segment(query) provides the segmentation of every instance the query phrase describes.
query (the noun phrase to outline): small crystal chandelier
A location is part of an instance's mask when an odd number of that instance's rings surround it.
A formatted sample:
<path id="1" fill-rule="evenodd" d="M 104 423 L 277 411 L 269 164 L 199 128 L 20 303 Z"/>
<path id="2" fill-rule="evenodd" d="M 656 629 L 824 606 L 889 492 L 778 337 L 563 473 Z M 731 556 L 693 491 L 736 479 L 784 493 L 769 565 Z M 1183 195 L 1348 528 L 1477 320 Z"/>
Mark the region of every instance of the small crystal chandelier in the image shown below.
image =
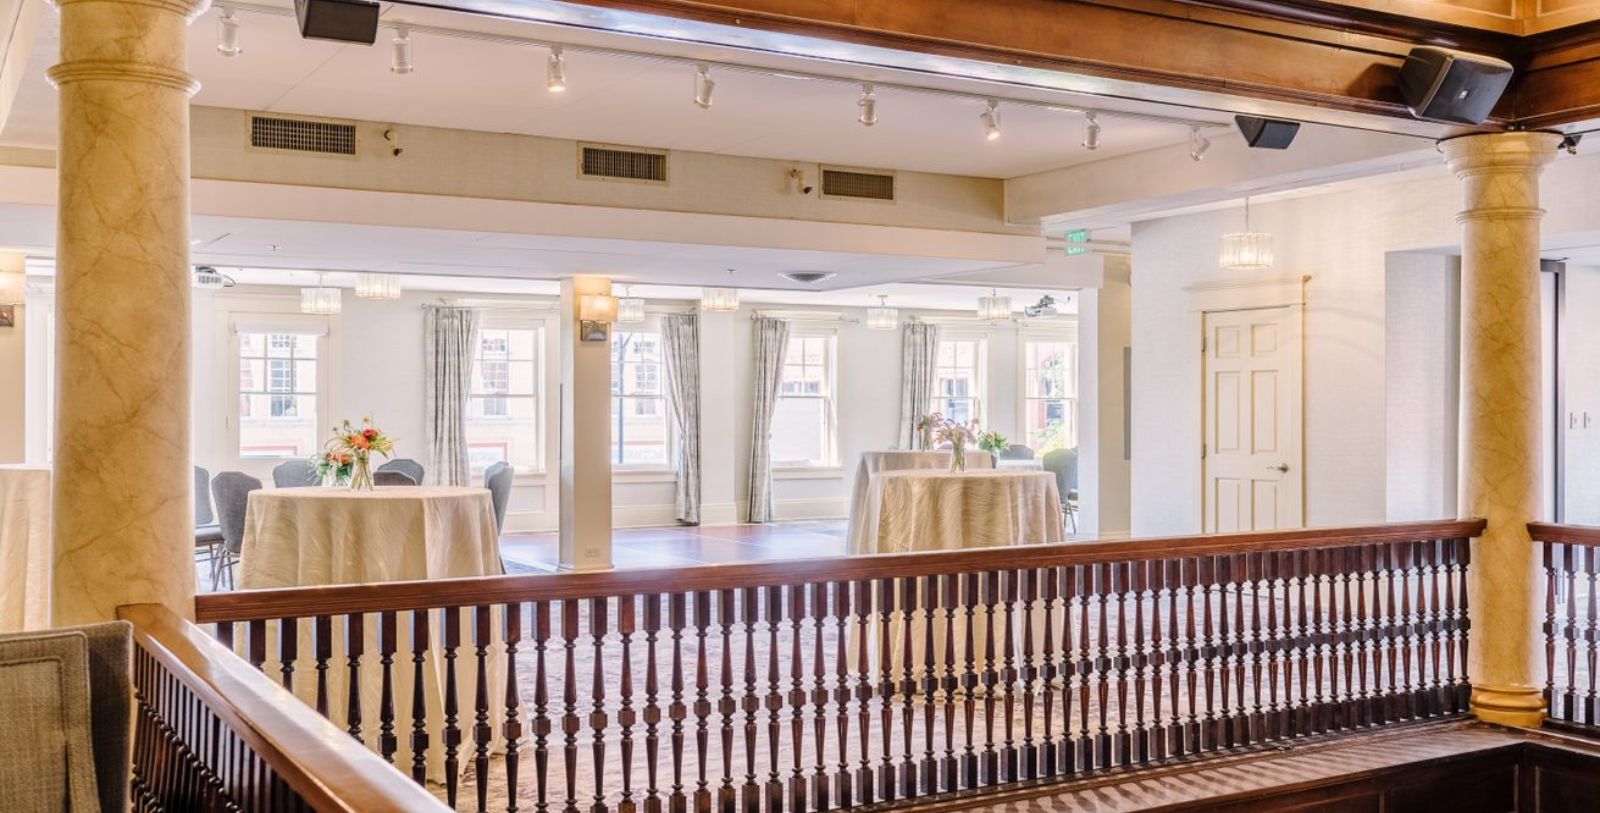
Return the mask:
<path id="1" fill-rule="evenodd" d="M 358 298 L 378 300 L 394 300 L 399 299 L 402 293 L 402 283 L 397 275 L 382 273 L 363 273 L 358 276 L 355 289 L 355 294 Z"/>
<path id="2" fill-rule="evenodd" d="M 725 287 L 702 288 L 700 308 L 709 312 L 733 312 L 739 310 L 739 296 L 737 288 Z M 735 269 L 728 269 L 727 273 L 731 276 L 735 273 Z"/>
<path id="3" fill-rule="evenodd" d="M 631 287 L 625 287 L 623 297 L 618 299 L 617 315 L 615 321 L 619 323 L 637 323 L 645 321 L 645 300 L 631 297 Z"/>
<path id="4" fill-rule="evenodd" d="M 879 295 L 879 302 L 877 306 L 868 308 L 865 323 L 867 328 L 877 330 L 895 330 L 899 324 L 897 308 L 887 307 L 885 295 Z"/>
<path id="5" fill-rule="evenodd" d="M 1271 233 L 1252 231 L 1250 225 L 1250 214 L 1249 197 L 1245 201 L 1245 228 L 1243 232 L 1228 233 L 1223 235 L 1220 262 L 1221 268 L 1233 270 L 1259 270 L 1268 269 L 1273 266 L 1273 242 Z"/>
<path id="6" fill-rule="evenodd" d="M 341 289 L 324 286 L 324 273 L 318 272 L 317 287 L 301 288 L 301 312 L 305 314 L 326 316 L 339 314 L 342 310 Z"/>
<path id="7" fill-rule="evenodd" d="M 977 310 L 978 318 L 988 320 L 999 320 L 1011 318 L 1012 313 L 1010 297 L 998 296 L 996 289 L 991 289 L 991 295 L 979 299 Z"/>

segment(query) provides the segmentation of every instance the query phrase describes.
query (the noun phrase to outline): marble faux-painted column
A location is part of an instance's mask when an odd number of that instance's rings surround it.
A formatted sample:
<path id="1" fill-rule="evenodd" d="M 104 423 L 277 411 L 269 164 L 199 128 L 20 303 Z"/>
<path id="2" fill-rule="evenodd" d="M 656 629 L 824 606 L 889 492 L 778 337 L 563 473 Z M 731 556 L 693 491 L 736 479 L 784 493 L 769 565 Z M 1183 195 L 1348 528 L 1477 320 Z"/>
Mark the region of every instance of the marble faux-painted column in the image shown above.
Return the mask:
<path id="1" fill-rule="evenodd" d="M 1561 136 L 1547 133 L 1517 132 L 1465 136 L 1441 142 L 1450 168 L 1464 181 L 1464 207 L 1457 219 L 1462 223 L 1460 509 L 1463 515 L 1486 518 L 1488 527 L 1473 548 L 1469 579 L 1472 709 L 1482 720 L 1509 725 L 1538 726 L 1543 719 L 1539 551 L 1531 542 L 1525 524 L 1540 517 L 1542 477 L 1539 246 L 1539 175 L 1554 155 Z"/>
<path id="2" fill-rule="evenodd" d="M 60 61 L 47 74 L 59 90 L 57 281 L 57 405 L 53 486 L 54 620 L 59 626 L 114 618 L 118 605 L 160 602 L 184 617 L 192 617 L 194 585 L 190 407 L 189 98 L 199 86 L 185 67 L 187 25 L 208 6 L 208 0 L 56 0 L 60 9 Z"/>

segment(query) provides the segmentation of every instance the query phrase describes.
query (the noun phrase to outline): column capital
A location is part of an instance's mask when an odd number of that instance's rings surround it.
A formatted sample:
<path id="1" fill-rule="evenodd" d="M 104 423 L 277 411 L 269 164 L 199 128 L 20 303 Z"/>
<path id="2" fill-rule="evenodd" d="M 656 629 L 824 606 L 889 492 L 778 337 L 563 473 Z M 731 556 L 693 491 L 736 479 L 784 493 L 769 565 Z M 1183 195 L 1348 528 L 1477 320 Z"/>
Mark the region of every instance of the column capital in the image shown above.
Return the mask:
<path id="1" fill-rule="evenodd" d="M 1452 172 L 1463 178 L 1489 172 L 1537 172 L 1552 160 L 1563 137 L 1560 133 L 1528 131 L 1464 135 L 1439 141 L 1438 147 Z"/>
<path id="2" fill-rule="evenodd" d="M 211 0 L 49 0 L 51 4 L 59 8 L 75 3 L 112 2 L 123 4 L 140 5 L 180 15 L 190 21 L 198 17 L 211 7 Z"/>

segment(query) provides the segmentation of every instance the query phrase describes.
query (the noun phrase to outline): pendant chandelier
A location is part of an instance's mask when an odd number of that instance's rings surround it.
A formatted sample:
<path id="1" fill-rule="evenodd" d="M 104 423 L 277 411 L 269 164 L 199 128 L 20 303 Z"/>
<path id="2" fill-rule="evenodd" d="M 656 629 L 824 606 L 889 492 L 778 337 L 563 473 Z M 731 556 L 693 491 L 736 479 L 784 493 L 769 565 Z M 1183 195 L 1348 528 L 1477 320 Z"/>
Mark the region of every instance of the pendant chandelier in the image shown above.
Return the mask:
<path id="1" fill-rule="evenodd" d="M 339 314 L 342 310 L 341 289 L 324 285 L 324 273 L 318 272 L 317 287 L 301 288 L 301 312 L 305 314 L 326 316 Z"/>
<path id="2" fill-rule="evenodd" d="M 977 318 L 988 320 L 997 320 L 1008 319 L 1012 316 L 1011 298 L 1007 296 L 998 296 L 996 289 L 991 289 L 991 295 L 986 297 L 980 297 L 977 308 Z"/>
<path id="3" fill-rule="evenodd" d="M 1273 263 L 1273 241 L 1271 233 L 1251 231 L 1249 197 L 1245 201 L 1245 228 L 1243 232 L 1228 233 L 1223 235 L 1220 262 L 1221 268 L 1233 270 L 1260 270 L 1272 268 Z"/>
<path id="4" fill-rule="evenodd" d="M 363 273 L 358 276 L 355 291 L 357 298 L 379 300 L 394 300 L 399 299 L 402 293 L 402 283 L 397 275 L 383 273 Z"/>
<path id="5" fill-rule="evenodd" d="M 865 323 L 867 328 L 877 330 L 895 330 L 899 325 L 897 308 L 887 307 L 885 295 L 879 295 L 879 302 L 877 306 L 868 308 Z"/>
<path id="6" fill-rule="evenodd" d="M 733 312 L 739 309 L 739 296 L 738 289 L 729 287 L 702 288 L 700 308 L 709 312 Z M 735 273 L 735 269 L 727 269 L 730 280 Z"/>
<path id="7" fill-rule="evenodd" d="M 625 286 L 623 297 L 618 299 L 616 323 L 638 323 L 645 321 L 645 299 L 631 297 L 631 286 Z"/>

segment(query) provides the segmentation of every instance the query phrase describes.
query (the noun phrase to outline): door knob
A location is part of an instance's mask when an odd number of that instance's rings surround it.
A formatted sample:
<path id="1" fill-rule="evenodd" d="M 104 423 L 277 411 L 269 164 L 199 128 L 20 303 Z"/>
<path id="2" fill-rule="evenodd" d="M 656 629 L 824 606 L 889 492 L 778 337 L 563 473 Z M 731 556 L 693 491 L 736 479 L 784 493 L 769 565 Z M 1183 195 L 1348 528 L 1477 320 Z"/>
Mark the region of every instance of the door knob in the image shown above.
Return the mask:
<path id="1" fill-rule="evenodd" d="M 1275 466 L 1268 466 L 1268 470 L 1275 470 L 1281 473 L 1288 473 L 1290 466 L 1286 463 L 1281 463 Z"/>

